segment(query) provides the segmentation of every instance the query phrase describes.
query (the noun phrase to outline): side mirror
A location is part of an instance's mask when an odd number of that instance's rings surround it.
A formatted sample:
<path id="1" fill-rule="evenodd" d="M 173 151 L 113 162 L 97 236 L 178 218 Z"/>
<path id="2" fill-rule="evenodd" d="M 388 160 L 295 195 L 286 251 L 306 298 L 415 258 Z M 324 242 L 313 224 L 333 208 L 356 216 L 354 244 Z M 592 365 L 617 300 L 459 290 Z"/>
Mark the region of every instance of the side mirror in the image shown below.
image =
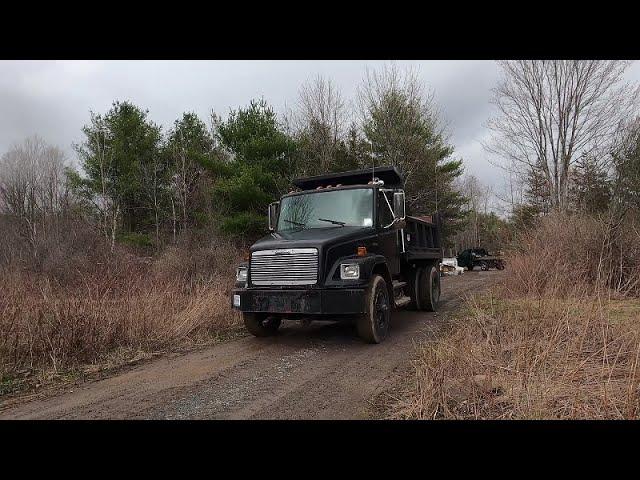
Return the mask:
<path id="1" fill-rule="evenodd" d="M 405 220 L 405 192 L 395 192 L 393 196 L 393 205 L 394 215 L 396 220 Z"/>
<path id="2" fill-rule="evenodd" d="M 279 202 L 274 202 L 269 204 L 268 213 L 268 227 L 270 231 L 275 231 L 277 224 L 278 215 L 279 209 Z"/>

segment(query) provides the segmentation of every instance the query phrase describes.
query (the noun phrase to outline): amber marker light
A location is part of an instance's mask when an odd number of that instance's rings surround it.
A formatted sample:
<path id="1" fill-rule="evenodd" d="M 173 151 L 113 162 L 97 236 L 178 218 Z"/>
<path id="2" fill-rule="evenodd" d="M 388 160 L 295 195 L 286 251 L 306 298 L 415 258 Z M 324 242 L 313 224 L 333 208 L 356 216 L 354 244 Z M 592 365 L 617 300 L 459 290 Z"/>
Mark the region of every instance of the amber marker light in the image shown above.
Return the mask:
<path id="1" fill-rule="evenodd" d="M 357 256 L 364 256 L 367 254 L 367 250 L 365 246 L 360 246 L 358 247 L 357 248 Z"/>

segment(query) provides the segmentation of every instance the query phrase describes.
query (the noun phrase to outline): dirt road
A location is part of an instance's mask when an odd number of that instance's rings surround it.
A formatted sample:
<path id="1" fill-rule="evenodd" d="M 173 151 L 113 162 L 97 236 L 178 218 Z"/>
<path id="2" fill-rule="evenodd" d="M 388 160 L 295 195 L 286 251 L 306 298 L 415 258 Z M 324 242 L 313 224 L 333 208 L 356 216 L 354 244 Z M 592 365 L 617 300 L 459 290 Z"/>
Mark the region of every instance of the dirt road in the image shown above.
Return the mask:
<path id="1" fill-rule="evenodd" d="M 134 368 L 117 376 L 73 387 L 73 391 L 61 395 L 16 406 L 0 413 L 0 419 L 321 419 L 358 419 L 371 417 L 370 400 L 381 392 L 393 387 L 410 366 L 414 342 L 423 338 L 436 336 L 445 316 L 456 308 L 464 296 L 473 290 L 485 288 L 501 275 L 497 271 L 479 272 L 473 271 L 458 277 L 443 277 L 442 282 L 442 304 L 438 314 L 401 311 L 394 316 L 390 338 L 380 345 L 366 345 L 358 339 L 353 326 L 320 321 L 305 328 L 297 322 L 284 322 L 279 335 L 269 338 L 246 337 L 192 353 L 166 356 Z"/>

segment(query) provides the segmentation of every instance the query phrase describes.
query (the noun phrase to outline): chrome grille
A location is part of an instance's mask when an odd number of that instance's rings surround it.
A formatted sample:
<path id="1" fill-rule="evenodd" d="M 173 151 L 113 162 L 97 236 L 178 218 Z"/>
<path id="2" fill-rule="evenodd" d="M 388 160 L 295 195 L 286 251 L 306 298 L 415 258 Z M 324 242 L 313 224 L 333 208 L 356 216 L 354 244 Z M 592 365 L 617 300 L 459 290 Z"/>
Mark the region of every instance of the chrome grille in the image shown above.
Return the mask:
<path id="1" fill-rule="evenodd" d="M 252 253 L 250 264 L 250 277 L 252 285 L 312 285 L 317 283 L 318 261 L 318 253 L 316 248 L 295 248 L 293 249 L 263 250 Z"/>

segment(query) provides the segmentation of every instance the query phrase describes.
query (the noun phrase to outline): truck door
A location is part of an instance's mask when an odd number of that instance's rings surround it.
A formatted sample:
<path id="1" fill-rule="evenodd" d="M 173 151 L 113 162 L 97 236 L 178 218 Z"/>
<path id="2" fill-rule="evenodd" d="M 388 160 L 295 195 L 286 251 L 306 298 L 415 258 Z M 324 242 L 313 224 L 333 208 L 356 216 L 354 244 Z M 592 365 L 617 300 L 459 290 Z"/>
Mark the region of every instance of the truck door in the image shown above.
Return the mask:
<path id="1" fill-rule="evenodd" d="M 377 201 L 377 215 L 379 238 L 380 252 L 386 259 L 391 275 L 399 274 L 400 270 L 400 261 L 401 243 L 399 230 L 391 227 L 385 229 L 384 226 L 391 224 L 394 218 L 393 214 L 384 198 L 384 193 L 379 190 Z M 387 192 L 387 197 L 392 205 L 392 193 Z"/>

